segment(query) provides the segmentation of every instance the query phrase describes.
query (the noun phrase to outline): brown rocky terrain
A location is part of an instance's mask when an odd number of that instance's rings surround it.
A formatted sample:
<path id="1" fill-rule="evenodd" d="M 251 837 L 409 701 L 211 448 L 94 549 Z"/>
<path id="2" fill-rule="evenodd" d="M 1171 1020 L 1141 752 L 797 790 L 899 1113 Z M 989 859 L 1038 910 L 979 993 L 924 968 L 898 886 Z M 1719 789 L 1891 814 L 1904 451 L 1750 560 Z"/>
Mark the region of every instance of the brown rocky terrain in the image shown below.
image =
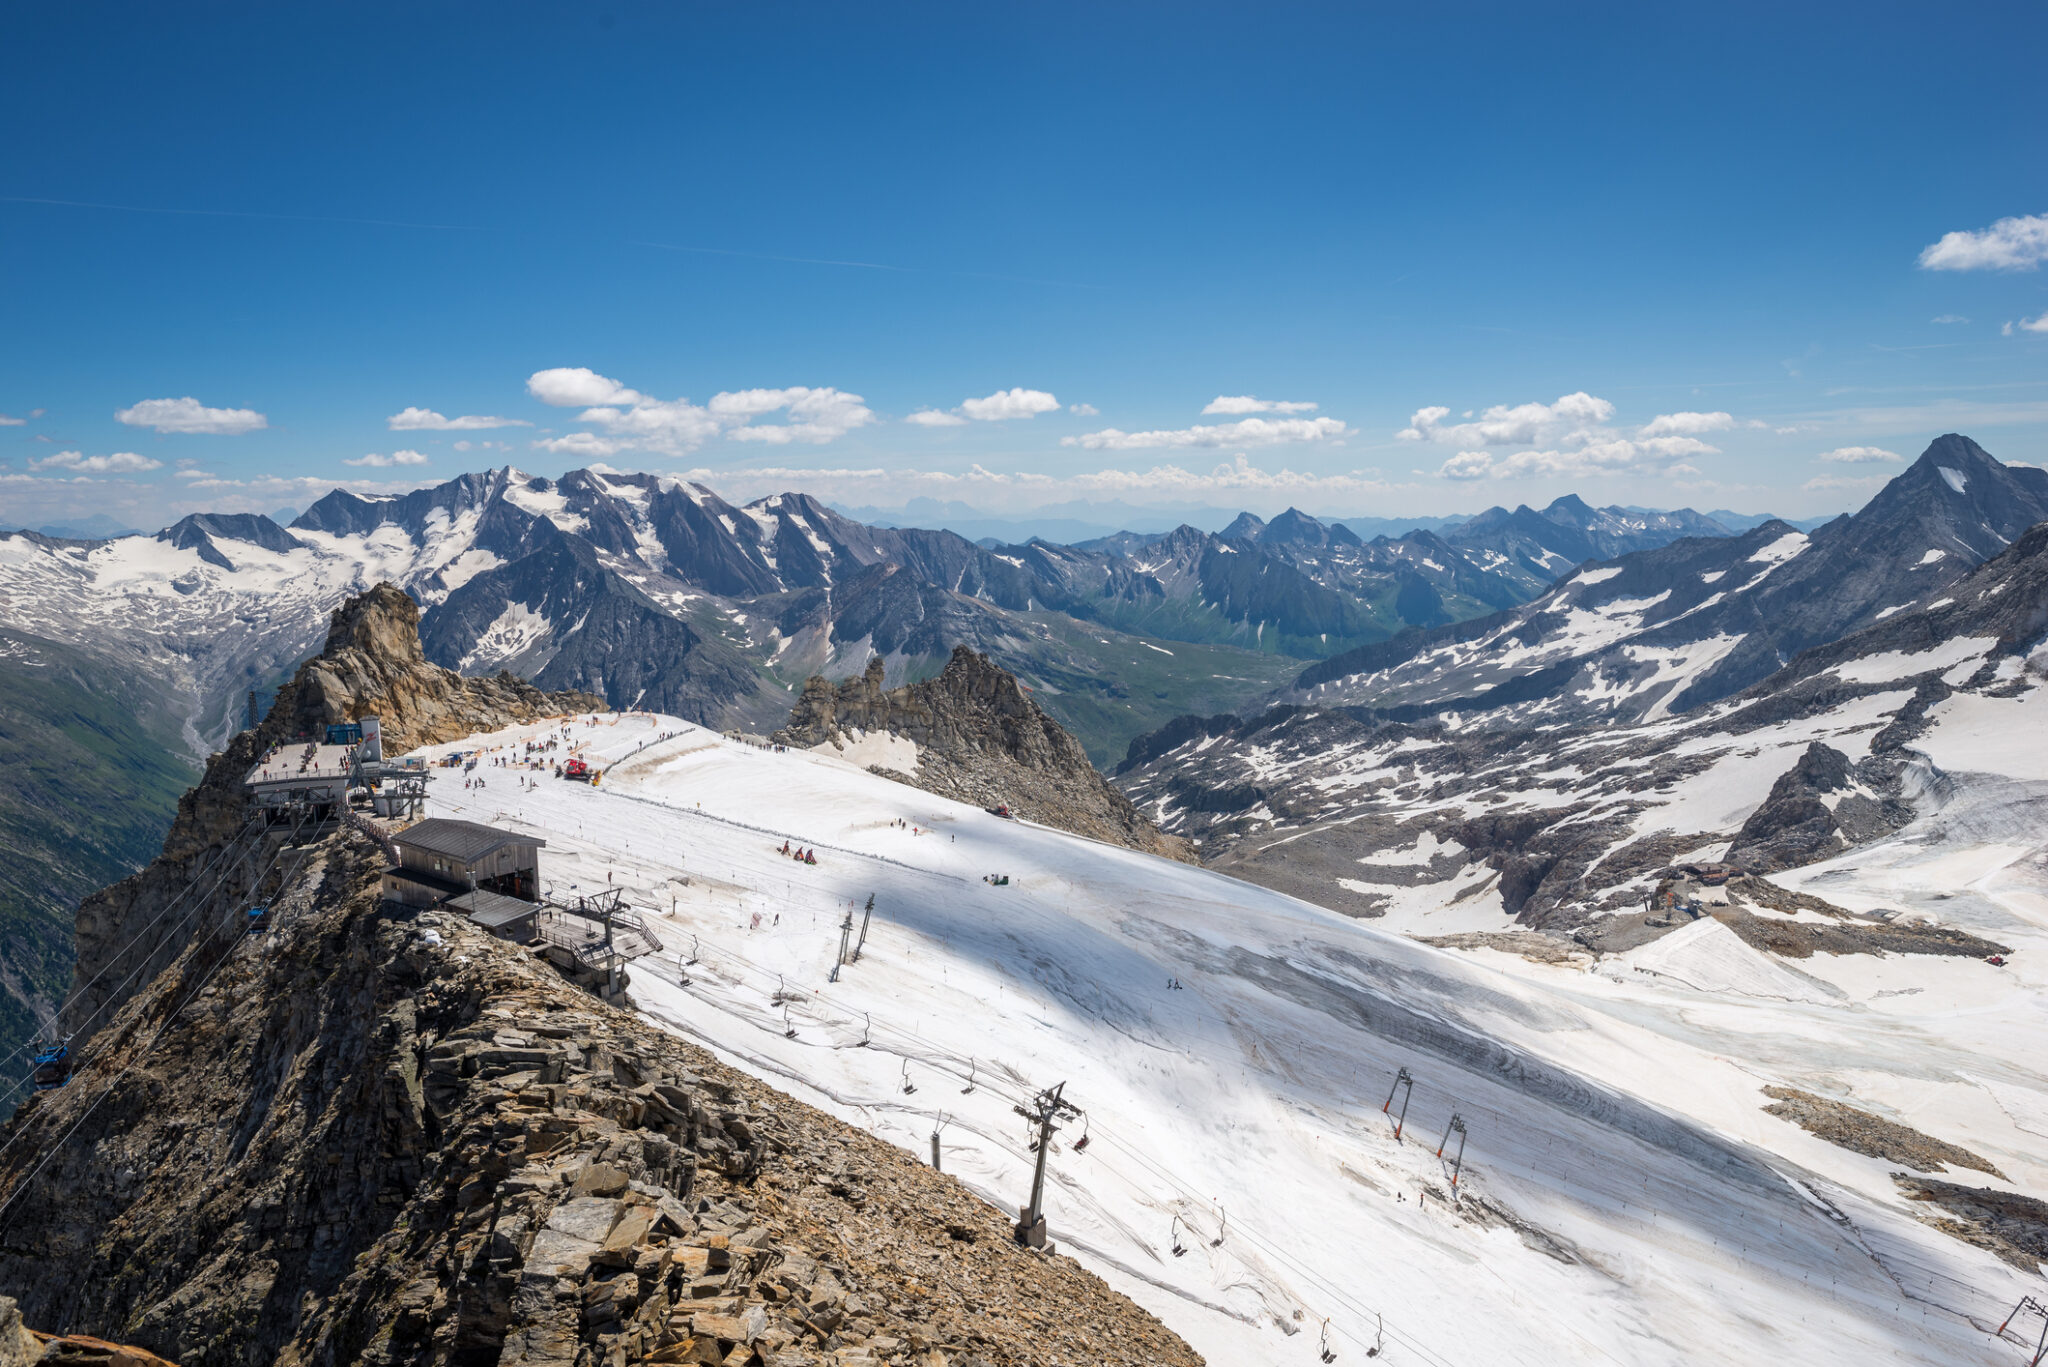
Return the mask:
<path id="1" fill-rule="evenodd" d="M 1892 1179 L 1909 1200 L 1928 1203 L 1945 1214 L 1922 1216 L 1930 1224 L 1958 1238 L 1990 1251 L 2030 1275 L 2038 1274 L 2041 1265 L 2048 1262 L 2048 1202 L 1994 1188 L 1978 1188 L 1895 1172 Z"/>
<path id="2" fill-rule="evenodd" d="M 310 846 L 267 935 L 202 934 L 101 1033 L 72 1083 L 23 1106 L 0 1153 L 0 1286 L 32 1325 L 129 1341 L 183 1364 L 543 1364 L 716 1363 L 742 1365 L 1195 1364 L 1202 1360 L 1154 1320 L 1066 1258 L 1019 1248 L 1004 1217 L 950 1179 L 571 986 L 528 952 L 442 912 L 403 913 L 377 903 L 378 846 L 347 827 Z"/>
<path id="3" fill-rule="evenodd" d="M 221 858 L 248 817 L 242 778 L 268 748 L 327 724 L 378 715 L 388 754 L 540 717 L 604 707 L 602 699 L 583 693 L 545 693 L 509 674 L 474 680 L 428 663 L 420 651 L 418 605 L 398 587 L 383 583 L 335 609 L 323 652 L 302 664 L 259 727 L 239 733 L 224 750 L 211 756 L 200 784 L 185 794 L 159 857 L 138 873 L 84 900 L 76 917 L 76 988 L 62 1027 L 82 1039 L 103 1024 L 120 1002 L 166 967 L 182 948 L 201 899 L 191 889 L 196 876 L 222 880 L 211 900 L 221 906 L 247 895 L 278 848 L 275 839 L 246 858 Z"/>
<path id="4" fill-rule="evenodd" d="M 850 733 L 888 733 L 914 742 L 919 748 L 915 775 L 872 766 L 872 771 L 930 792 L 985 807 L 1007 805 L 1015 815 L 1084 836 L 1195 863 L 1187 841 L 1165 835 L 1095 769 L 1080 744 L 1041 709 L 1012 675 L 964 644 L 955 648 L 944 671 L 937 678 L 885 691 L 882 659 L 873 659 L 864 675 L 835 684 L 821 676 L 810 678 L 775 742 L 805 748 L 844 747 Z"/>
<path id="5" fill-rule="evenodd" d="M 1981 1171 L 2004 1180 L 2004 1175 L 1990 1161 L 1958 1145 L 1937 1139 L 1909 1127 L 1851 1106 L 1798 1089 L 1772 1085 L 1763 1090 L 1774 1101 L 1763 1110 L 1798 1125 L 1823 1140 L 1852 1151 L 1911 1166 L 1923 1172 L 1944 1173 L 1949 1165 Z"/>

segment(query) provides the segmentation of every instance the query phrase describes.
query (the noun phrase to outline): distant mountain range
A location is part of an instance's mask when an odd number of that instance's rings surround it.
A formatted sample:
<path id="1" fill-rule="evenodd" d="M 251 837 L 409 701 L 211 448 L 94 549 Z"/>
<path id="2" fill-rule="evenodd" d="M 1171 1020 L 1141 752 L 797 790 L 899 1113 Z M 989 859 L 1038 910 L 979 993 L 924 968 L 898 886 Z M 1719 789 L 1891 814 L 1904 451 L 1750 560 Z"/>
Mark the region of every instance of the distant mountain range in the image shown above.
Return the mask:
<path id="1" fill-rule="evenodd" d="M 1966 437 L 1943 436 L 1859 512 L 1808 533 L 1771 521 L 1731 538 L 1692 539 L 1585 565 L 1536 600 L 1497 615 L 1351 651 L 1306 669 L 1294 686 L 1228 714 L 1184 717 L 1133 744 L 1116 781 L 1164 830 L 1196 841 L 1207 863 L 1356 916 L 1389 916 L 1407 934 L 1532 927 L 1576 934 L 1590 948 L 1625 948 L 1665 925 L 1643 906 L 1675 864 L 1724 860 L 1760 873 L 1820 860 L 1895 829 L 1947 783 L 1929 755 L 2014 756 L 2003 771 L 2038 774 L 2027 757 L 2048 622 L 2048 471 L 2001 464 Z M 1987 953 L 1986 945 L 1863 927 L 1841 943 L 1908 953 Z M 1726 914 L 1741 935 L 1781 950 L 1785 927 Z M 1939 724 L 1959 737 L 1926 751 L 1920 737 Z"/>
<path id="2" fill-rule="evenodd" d="M 1774 672 L 1798 652 L 1834 640 L 1902 609 L 1968 573 L 2048 515 L 2048 470 L 2001 464 L 1967 437 L 1946 435 L 1859 511 L 1808 533 L 1772 520 L 1732 537 L 1692 538 L 1618 557 L 1592 558 L 1535 600 L 1498 614 L 1347 651 L 1307 668 L 1276 700 L 1327 706 L 1366 706 L 1393 720 L 1450 712 L 1490 724 L 1601 717 L 1653 718 L 1716 701 Z"/>
<path id="3" fill-rule="evenodd" d="M 1937 601 L 1943 591 L 2048 514 L 2048 472 L 2002 465 L 1964 437 L 1948 436 L 1857 514 L 1803 530 L 1775 519 L 1737 530 L 1712 515 L 1592 506 L 1574 496 L 1389 536 L 1291 509 L 1269 520 L 1243 513 L 1221 527 L 1122 531 L 1074 542 L 977 543 L 957 532 L 864 524 L 796 492 L 734 505 L 703 485 L 652 475 L 575 471 L 555 480 L 501 467 L 383 499 L 334 490 L 285 524 L 258 514 L 194 514 L 151 536 L 72 537 L 99 524 L 0 534 L 0 599 L 17 733 L 78 749 L 81 801 L 132 799 L 145 824 L 166 820 L 174 776 L 244 723 L 250 705 L 321 644 L 333 606 L 379 582 L 397 582 L 425 608 L 420 634 L 430 660 L 475 676 L 509 669 L 550 690 L 583 689 L 621 707 L 656 707 L 722 727 L 773 730 L 808 677 L 850 678 L 880 659 L 888 686 L 936 676 L 956 646 L 969 645 L 1008 670 L 1102 767 L 1127 756 L 1130 786 L 1175 833 L 1262 829 L 1268 783 L 1230 765 L 1262 744 L 1258 719 L 1273 712 L 1329 719 L 1331 746 L 1361 727 L 1452 725 L 1472 735 L 1616 721 L 1650 723 L 1749 689 L 1799 653 Z M 21 983 L 12 1013 L 0 1002 L 0 1034 L 18 1034 L 60 966 L 56 942 L 21 929 L 0 953 L 0 981 Z M 36 790 L 0 793 L 0 827 L 22 833 L 25 868 L 51 866 Z M 66 884 L 48 878 L 1 909 L 17 926 L 68 921 Z M 126 708 L 139 720 L 114 743 L 103 719 Z M 89 870 L 102 882 L 147 830 Z M 1214 738 L 1199 764 L 1184 762 L 1189 739 Z"/>
<path id="4" fill-rule="evenodd" d="M 81 647 L 164 651 L 157 668 L 175 688 L 195 693 L 194 734 L 216 736 L 241 713 L 242 693 L 266 685 L 315 643 L 326 604 L 384 578 L 401 583 L 428 609 L 421 631 L 434 661 L 476 673 L 508 668 L 550 688 L 588 688 L 620 706 L 655 706 L 719 725 L 764 726 L 780 720 L 795 686 L 815 672 L 843 678 L 880 656 L 893 683 L 932 675 L 958 644 L 973 645 L 1019 675 L 1100 762 L 1187 707 L 1231 705 L 1284 684 L 1304 661 L 1510 608 L 1541 592 L 1578 561 L 1720 532 L 1696 512 L 1649 513 L 1561 499 L 1542 511 L 1494 509 L 1447 531 L 1371 537 L 1292 509 L 1269 522 L 1244 513 L 1218 531 L 1126 532 L 1077 544 L 977 544 L 954 532 L 861 524 L 804 494 L 786 493 L 737 507 L 704 486 L 656 476 L 578 471 L 550 480 L 503 467 L 383 499 L 334 490 L 284 526 L 259 514 L 192 514 L 153 537 L 83 542 L 17 533 L 28 550 L 0 569 L 15 626 Z"/>

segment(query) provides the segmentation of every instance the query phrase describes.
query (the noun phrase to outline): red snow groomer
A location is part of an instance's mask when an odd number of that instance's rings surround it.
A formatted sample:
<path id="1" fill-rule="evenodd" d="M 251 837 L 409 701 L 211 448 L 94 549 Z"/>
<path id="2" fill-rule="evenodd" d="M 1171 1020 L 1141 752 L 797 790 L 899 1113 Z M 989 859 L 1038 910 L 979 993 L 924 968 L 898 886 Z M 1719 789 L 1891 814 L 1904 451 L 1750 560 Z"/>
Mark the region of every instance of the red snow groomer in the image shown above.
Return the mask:
<path id="1" fill-rule="evenodd" d="M 990 814 L 1005 819 L 1014 819 L 1010 808 L 1005 804 L 1000 804 L 984 809 Z"/>
<path id="2" fill-rule="evenodd" d="M 570 758 L 563 767 L 562 776 L 569 780 L 588 783 L 595 781 L 595 771 L 581 758 Z"/>

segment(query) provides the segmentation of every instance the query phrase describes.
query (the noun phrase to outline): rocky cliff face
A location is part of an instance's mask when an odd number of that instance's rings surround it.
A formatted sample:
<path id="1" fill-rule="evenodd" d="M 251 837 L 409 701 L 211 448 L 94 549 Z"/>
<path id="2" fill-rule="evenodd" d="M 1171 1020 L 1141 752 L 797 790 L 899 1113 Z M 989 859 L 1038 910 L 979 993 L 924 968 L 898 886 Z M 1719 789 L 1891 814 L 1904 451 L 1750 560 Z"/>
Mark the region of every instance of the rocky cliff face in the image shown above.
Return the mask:
<path id="1" fill-rule="evenodd" d="M 347 829 L 321 840 L 282 897 L 269 935 L 199 935 L 102 1033 L 73 1083 L 24 1105 L 0 1151 L 0 1285 L 39 1329 L 90 1332 L 140 1345 L 185 1365 L 494 1364 L 559 1367 L 658 1362 L 787 1367 L 823 1363 L 953 1367 L 1015 1363 L 1196 1364 L 1201 1360 L 1161 1326 L 1069 1260 L 1016 1247 L 1001 1213 L 886 1144 L 794 1102 L 628 1014 L 579 993 L 528 953 L 444 913 L 388 914 L 376 901 L 377 849 Z"/>
<path id="2" fill-rule="evenodd" d="M 392 584 L 381 584 L 335 609 L 323 652 L 302 664 L 259 727 L 239 734 L 209 761 L 202 782 L 183 796 L 161 854 L 141 872 L 83 901 L 76 919 L 75 999 L 63 1015 L 63 1029 L 82 1038 L 102 1026 L 119 1003 L 165 968 L 208 914 L 247 894 L 278 849 L 275 839 L 229 858 L 226 852 L 249 815 L 241 779 L 267 748 L 328 724 L 378 715 L 389 754 L 548 715 L 604 707 L 603 699 L 584 693 L 545 693 L 509 674 L 474 680 L 431 664 L 421 654 L 418 604 Z"/>
<path id="3" fill-rule="evenodd" d="M 1039 707 L 1013 676 L 970 647 L 958 646 L 939 677 L 886 691 L 882 660 L 875 658 L 862 676 L 836 684 L 822 677 L 811 678 L 775 741 L 792 746 L 845 749 L 850 741 L 882 732 L 917 745 L 916 774 L 874 766 L 874 771 L 937 794 L 982 806 L 1006 805 L 1018 816 L 1089 837 L 1194 863 L 1187 842 L 1163 834 L 1093 767 L 1080 745 Z"/>
<path id="4" fill-rule="evenodd" d="M 1724 858 L 1755 873 L 1768 873 L 1816 862 L 1902 827 L 1913 818 L 1913 807 L 1895 793 L 1879 793 L 1860 780 L 1845 753 L 1816 741 L 1811 744 L 1795 766 L 1777 780 L 1764 803 L 1749 816 Z"/>

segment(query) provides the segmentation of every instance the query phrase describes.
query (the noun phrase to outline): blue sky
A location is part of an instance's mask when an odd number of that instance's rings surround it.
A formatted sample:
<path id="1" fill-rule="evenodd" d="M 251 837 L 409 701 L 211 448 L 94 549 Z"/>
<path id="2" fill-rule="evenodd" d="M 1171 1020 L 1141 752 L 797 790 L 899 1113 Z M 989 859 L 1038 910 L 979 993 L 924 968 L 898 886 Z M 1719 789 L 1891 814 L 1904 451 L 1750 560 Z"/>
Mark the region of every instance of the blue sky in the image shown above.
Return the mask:
<path id="1" fill-rule="evenodd" d="M 0 190 L 0 523 L 102 512 L 145 526 L 187 510 L 299 506 L 332 484 L 395 489 L 506 461 L 546 474 L 589 463 L 699 475 L 734 496 L 796 486 L 864 506 L 937 496 L 1004 513 L 1084 499 L 1394 515 L 1456 512 L 1577 492 L 1593 501 L 1810 514 L 1854 506 L 1941 431 L 1964 430 L 2005 459 L 2048 462 L 2048 128 L 2038 95 L 2048 16 L 2038 5 L 1794 7 L 937 6 L 80 6 L 25 8 L 10 19 Z M 525 424 L 438 428 L 425 414 Z"/>

